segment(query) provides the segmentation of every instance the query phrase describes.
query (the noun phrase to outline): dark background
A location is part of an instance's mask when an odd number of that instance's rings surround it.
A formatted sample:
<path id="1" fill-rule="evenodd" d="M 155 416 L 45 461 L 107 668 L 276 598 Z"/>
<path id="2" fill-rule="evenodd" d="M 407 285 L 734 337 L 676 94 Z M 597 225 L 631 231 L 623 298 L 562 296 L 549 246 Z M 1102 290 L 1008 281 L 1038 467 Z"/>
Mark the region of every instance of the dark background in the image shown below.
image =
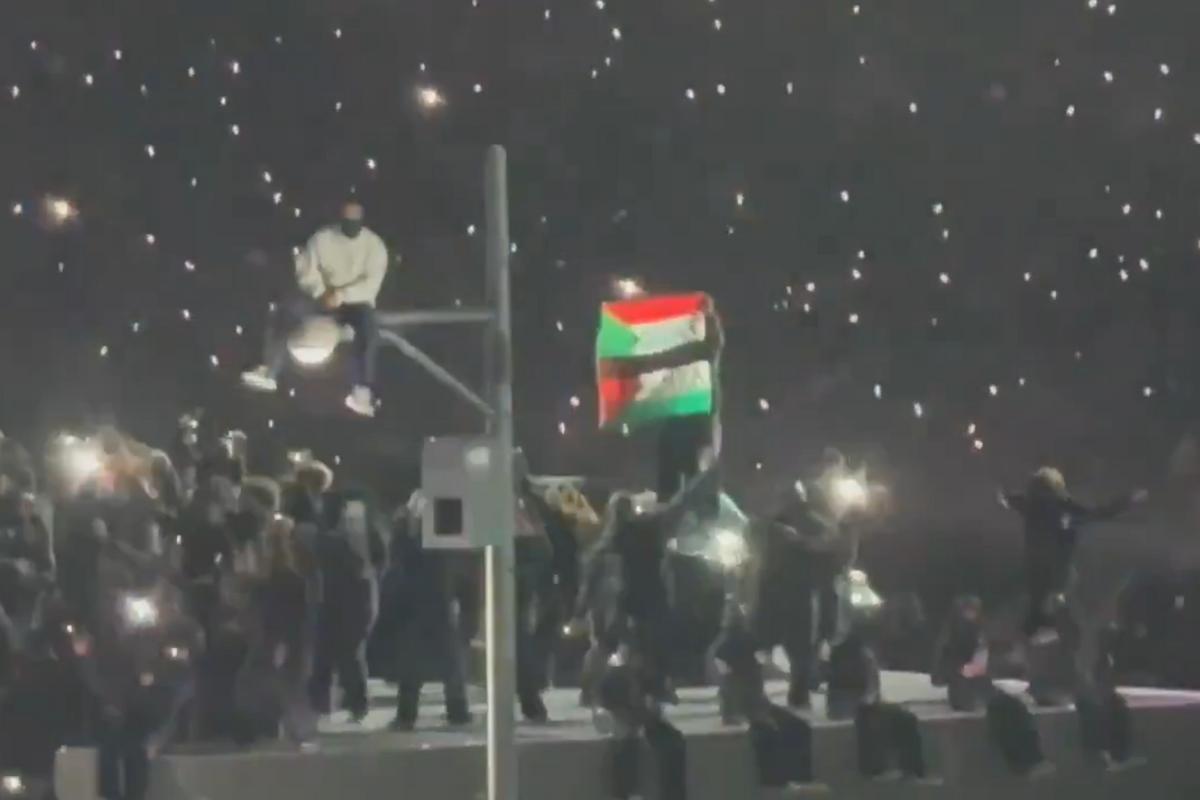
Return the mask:
<path id="1" fill-rule="evenodd" d="M 482 285 L 481 184 L 484 146 L 499 142 L 509 149 L 513 221 L 518 433 L 536 472 L 592 473 L 641 486 L 653 466 L 650 442 L 596 432 L 592 350 L 597 311 L 617 276 L 639 276 L 650 290 L 703 289 L 715 296 L 726 326 L 725 482 L 747 506 L 760 510 L 833 444 L 891 491 L 864 555 L 884 586 L 943 591 L 978 585 L 1002 596 L 1015 578 L 1019 526 L 993 504 L 996 483 L 1018 485 L 1039 462 L 1059 464 L 1082 497 L 1096 499 L 1137 484 L 1154 489 L 1156 502 L 1132 522 L 1100 534 L 1083 555 L 1092 574 L 1123 575 L 1143 561 L 1191 562 L 1194 552 L 1198 219 L 1200 76 L 1191 3 L 1144 0 L 1088 7 L 1087 0 L 861 2 L 747 0 L 540 0 L 284 0 L 101 3 L 26 0 L 9 4 L 0 38 L 0 321 L 0 428 L 38 450 L 51 431 L 110 420 L 151 441 L 162 441 L 180 410 L 199 404 L 226 426 L 246 428 L 263 469 L 275 468 L 285 448 L 305 446 L 395 498 L 413 486 L 421 437 L 477 427 L 474 412 L 392 352 L 383 355 L 383 413 L 371 424 L 346 417 L 340 371 L 295 380 L 295 397 L 258 398 L 237 389 L 236 374 L 257 358 L 265 305 L 289 282 L 290 254 L 354 190 L 397 256 L 380 301 L 386 309 L 477 303 Z M 478 379 L 480 338 L 468 330 L 416 333 L 416 340 L 466 378 Z M 42 210 L 47 196 L 68 196 L 80 210 L 73 224 L 58 227 Z M 437 86 L 448 104 L 423 110 L 414 98 L 418 86 Z"/>

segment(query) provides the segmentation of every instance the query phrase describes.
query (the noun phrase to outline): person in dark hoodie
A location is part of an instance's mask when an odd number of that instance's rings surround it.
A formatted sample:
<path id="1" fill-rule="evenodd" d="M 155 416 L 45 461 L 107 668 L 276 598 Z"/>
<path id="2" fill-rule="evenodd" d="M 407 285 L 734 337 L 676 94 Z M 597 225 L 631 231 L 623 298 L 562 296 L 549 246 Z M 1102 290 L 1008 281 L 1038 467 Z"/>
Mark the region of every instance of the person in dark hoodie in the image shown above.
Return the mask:
<path id="1" fill-rule="evenodd" d="M 1050 769 L 1045 763 L 1039 735 L 1031 713 L 1021 701 L 995 686 L 988 674 L 989 650 L 983 632 L 983 607 L 978 597 L 963 596 L 956 599 L 936 644 L 931 678 L 934 686 L 947 687 L 950 705 L 957 712 L 971 712 L 986 709 L 990 736 L 1009 767 L 1018 774 L 1034 776 Z"/>
<path id="2" fill-rule="evenodd" d="M 610 500 L 605 514 L 603 533 L 587 557 L 578 611 L 592 620 L 593 644 L 585 658 L 583 698 L 585 705 L 591 705 L 590 691 L 598 671 L 623 641 L 634 649 L 652 695 L 662 701 L 673 697 L 670 675 L 670 615 L 669 590 L 663 574 L 667 543 L 675 533 L 684 515 L 693 506 L 711 499 L 716 490 L 717 470 L 710 467 L 664 505 L 642 510 L 630 493 L 618 492 Z"/>
<path id="3" fill-rule="evenodd" d="M 382 540 L 364 499 L 347 493 L 326 496 L 325 518 L 317 532 L 314 549 L 321 574 L 321 596 L 317 611 L 317 638 L 310 684 L 310 697 L 314 708 L 323 715 L 332 712 L 331 692 L 333 676 L 337 674 L 344 693 L 343 704 L 356 722 L 365 718 L 368 708 L 365 644 L 377 613 L 378 603 L 377 568 L 383 561 Z"/>
<path id="4" fill-rule="evenodd" d="M 428 673 L 436 674 L 443 683 L 446 717 L 450 725 L 468 725 L 472 719 L 466 696 L 464 640 L 460 630 L 461 610 L 465 596 L 463 579 L 467 572 L 456 568 L 463 554 L 446 551 L 424 550 L 421 537 L 421 516 L 424 497 L 418 490 L 394 521 L 389 564 L 382 585 L 380 623 L 393 633 L 396 643 L 395 659 L 398 688 L 395 717 L 390 726 L 395 731 L 412 731 L 416 724 L 421 690 Z"/>
<path id="5" fill-rule="evenodd" d="M 1038 469 L 1031 477 L 1024 493 L 998 492 L 1001 505 L 1020 514 L 1025 524 L 1025 574 L 1029 598 L 1029 610 L 1024 627 L 1025 634 L 1030 637 L 1041 629 L 1053 627 L 1048 611 L 1048 604 L 1055 595 L 1067 593 L 1074 580 L 1074 554 L 1081 529 L 1090 523 L 1113 519 L 1131 507 L 1144 502 L 1149 495 L 1142 489 L 1099 506 L 1087 506 L 1075 500 L 1068 491 L 1064 477 L 1058 469 L 1046 466 Z"/>

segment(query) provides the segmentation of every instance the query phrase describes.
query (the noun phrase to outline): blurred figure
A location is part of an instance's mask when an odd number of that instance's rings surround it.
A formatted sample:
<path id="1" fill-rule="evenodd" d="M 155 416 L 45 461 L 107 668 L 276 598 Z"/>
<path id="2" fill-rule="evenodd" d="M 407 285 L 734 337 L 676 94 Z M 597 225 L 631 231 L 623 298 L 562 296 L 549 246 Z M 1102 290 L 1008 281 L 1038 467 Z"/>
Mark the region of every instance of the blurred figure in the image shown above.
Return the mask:
<path id="1" fill-rule="evenodd" d="M 988 645 L 983 635 L 982 603 L 977 597 L 963 596 L 956 599 L 936 645 L 932 678 L 933 686 L 947 686 L 950 705 L 957 712 L 971 712 L 986 709 L 990 736 L 1010 768 L 1020 774 L 1032 776 L 1052 769 L 1045 762 L 1038 732 L 1032 715 L 1022 702 L 994 685 L 988 672 L 989 656 Z"/>
<path id="2" fill-rule="evenodd" d="M 374 398 L 375 364 L 378 335 L 374 306 L 388 268 L 388 253 L 382 239 L 363 224 L 365 209 L 357 200 L 349 200 L 341 207 L 339 223 L 319 229 L 296 260 L 296 292 L 281 303 L 269 326 L 263 365 L 242 375 L 243 381 L 249 388 L 273 393 L 288 358 L 287 345 L 289 334 L 314 315 L 327 314 L 354 330 L 354 367 L 352 392 L 346 399 L 347 408 L 369 418 L 375 414 Z"/>
<path id="3" fill-rule="evenodd" d="M 36 508 L 36 500 L 31 492 L 18 490 L 15 484 L 10 483 L 7 487 L 0 485 L 0 627 L 4 627 L 21 642 L 29 631 L 38 624 L 39 613 L 46 595 L 53 587 L 55 578 L 55 556 L 51 533 Z M 1 485 L 6 479 L 0 478 Z"/>
<path id="4" fill-rule="evenodd" d="M 312 657 L 316 600 L 313 557 L 299 548 L 294 538 L 294 526 L 291 520 L 279 516 L 265 530 L 264 557 L 256 572 L 250 591 L 249 651 L 238 678 L 238 706 L 250 721 L 250 733 L 273 737 L 280 724 L 289 740 L 297 744 L 309 743 L 316 734 L 316 718 L 309 704 L 307 689 Z"/>
<path id="5" fill-rule="evenodd" d="M 466 696 L 464 640 L 460 626 L 464 596 L 455 563 L 463 555 L 445 551 L 424 550 L 421 538 L 421 519 L 424 496 L 417 490 L 394 522 L 390 552 L 390 563 L 384 579 L 380 623 L 395 631 L 398 693 L 395 719 L 391 723 L 392 730 L 411 731 L 416 725 L 421 690 L 427 676 L 433 674 L 443 683 L 446 717 L 450 725 L 467 725 L 472 719 Z"/>
<path id="6" fill-rule="evenodd" d="M 1024 493 L 999 492 L 1000 503 L 1021 515 L 1025 525 L 1025 571 L 1030 605 L 1023 631 L 1028 637 L 1052 624 L 1047 611 L 1048 603 L 1054 595 L 1070 592 L 1075 580 L 1073 558 L 1080 530 L 1089 523 L 1114 519 L 1132 506 L 1145 502 L 1148 496 L 1144 490 L 1139 490 L 1098 507 L 1088 507 L 1074 500 L 1069 493 L 1062 472 L 1052 467 L 1042 467 L 1033 474 Z"/>
<path id="7" fill-rule="evenodd" d="M 317 532 L 315 552 L 321 575 L 321 596 L 317 614 L 317 637 L 310 686 L 311 705 L 322 715 L 332 712 L 332 679 L 337 674 L 344 692 L 343 703 L 355 721 L 365 718 L 368 708 L 365 642 L 375 620 L 378 603 L 376 568 L 383 560 L 382 542 L 362 499 L 345 495 L 326 498 L 326 520 Z"/>

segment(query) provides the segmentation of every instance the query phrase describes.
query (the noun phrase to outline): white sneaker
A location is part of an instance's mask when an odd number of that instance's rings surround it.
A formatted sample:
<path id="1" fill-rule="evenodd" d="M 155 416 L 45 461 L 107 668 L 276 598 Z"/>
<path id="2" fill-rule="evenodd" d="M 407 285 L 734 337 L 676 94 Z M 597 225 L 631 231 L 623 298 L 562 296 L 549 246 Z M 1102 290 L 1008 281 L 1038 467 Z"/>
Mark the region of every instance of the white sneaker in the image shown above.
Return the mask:
<path id="1" fill-rule="evenodd" d="M 375 413 L 375 409 L 373 393 L 369 387 L 361 386 L 356 386 L 346 398 L 345 403 L 346 407 L 355 413 L 365 417 L 374 417 Z"/>
<path id="2" fill-rule="evenodd" d="M 253 390 L 270 393 L 277 391 L 278 387 L 277 380 L 266 366 L 259 367 L 242 373 L 241 378 L 243 385 Z"/>

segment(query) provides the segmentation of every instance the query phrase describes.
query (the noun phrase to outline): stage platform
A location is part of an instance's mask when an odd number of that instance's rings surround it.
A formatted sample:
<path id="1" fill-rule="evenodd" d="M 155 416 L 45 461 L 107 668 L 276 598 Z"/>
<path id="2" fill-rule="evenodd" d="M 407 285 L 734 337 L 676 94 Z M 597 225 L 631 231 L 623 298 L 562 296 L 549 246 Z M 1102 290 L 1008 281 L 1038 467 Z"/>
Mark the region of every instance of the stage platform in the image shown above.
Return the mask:
<path id="1" fill-rule="evenodd" d="M 867 782 L 857 774 L 852 725 L 824 720 L 821 695 L 814 696 L 815 770 L 829 797 L 984 800 L 1004 798 L 1182 800 L 1200 799 L 1200 693 L 1131 689 L 1123 691 L 1134 711 L 1137 749 L 1148 761 L 1127 771 L 1110 772 L 1084 758 L 1080 748 L 1077 719 L 1072 709 L 1036 711 L 1046 753 L 1057 769 L 1050 775 L 1032 781 L 1010 775 L 989 745 L 983 717 L 953 713 L 925 675 L 886 672 L 883 683 L 885 699 L 905 704 L 920 717 L 926 756 L 941 785 Z M 308 753 L 274 743 L 247 751 L 178 750 L 159 757 L 153 768 L 151 800 L 465 800 L 478 800 L 486 795 L 482 692 L 477 692 L 476 725 L 455 731 L 444 726 L 438 689 L 427 688 L 417 731 L 403 735 L 385 730 L 392 715 L 386 688 L 376 684 L 371 690 L 376 706 L 362 726 L 335 717 L 323 725 L 318 749 Z M 603 747 L 587 712 L 577 706 L 577 689 L 550 691 L 547 697 L 554 723 L 518 726 L 521 800 L 603 800 Z M 689 795 L 692 800 L 738 800 L 761 797 L 822 796 L 821 792 L 786 795 L 764 793 L 757 785 L 746 730 L 720 725 L 714 689 L 686 689 L 667 715 L 687 736 Z M 92 752 L 72 749 L 60 754 L 56 778 L 59 800 L 94 800 Z M 650 758 L 646 758 L 645 797 L 657 796 Z M 782 703 L 785 685 L 772 682 L 771 695 Z"/>

